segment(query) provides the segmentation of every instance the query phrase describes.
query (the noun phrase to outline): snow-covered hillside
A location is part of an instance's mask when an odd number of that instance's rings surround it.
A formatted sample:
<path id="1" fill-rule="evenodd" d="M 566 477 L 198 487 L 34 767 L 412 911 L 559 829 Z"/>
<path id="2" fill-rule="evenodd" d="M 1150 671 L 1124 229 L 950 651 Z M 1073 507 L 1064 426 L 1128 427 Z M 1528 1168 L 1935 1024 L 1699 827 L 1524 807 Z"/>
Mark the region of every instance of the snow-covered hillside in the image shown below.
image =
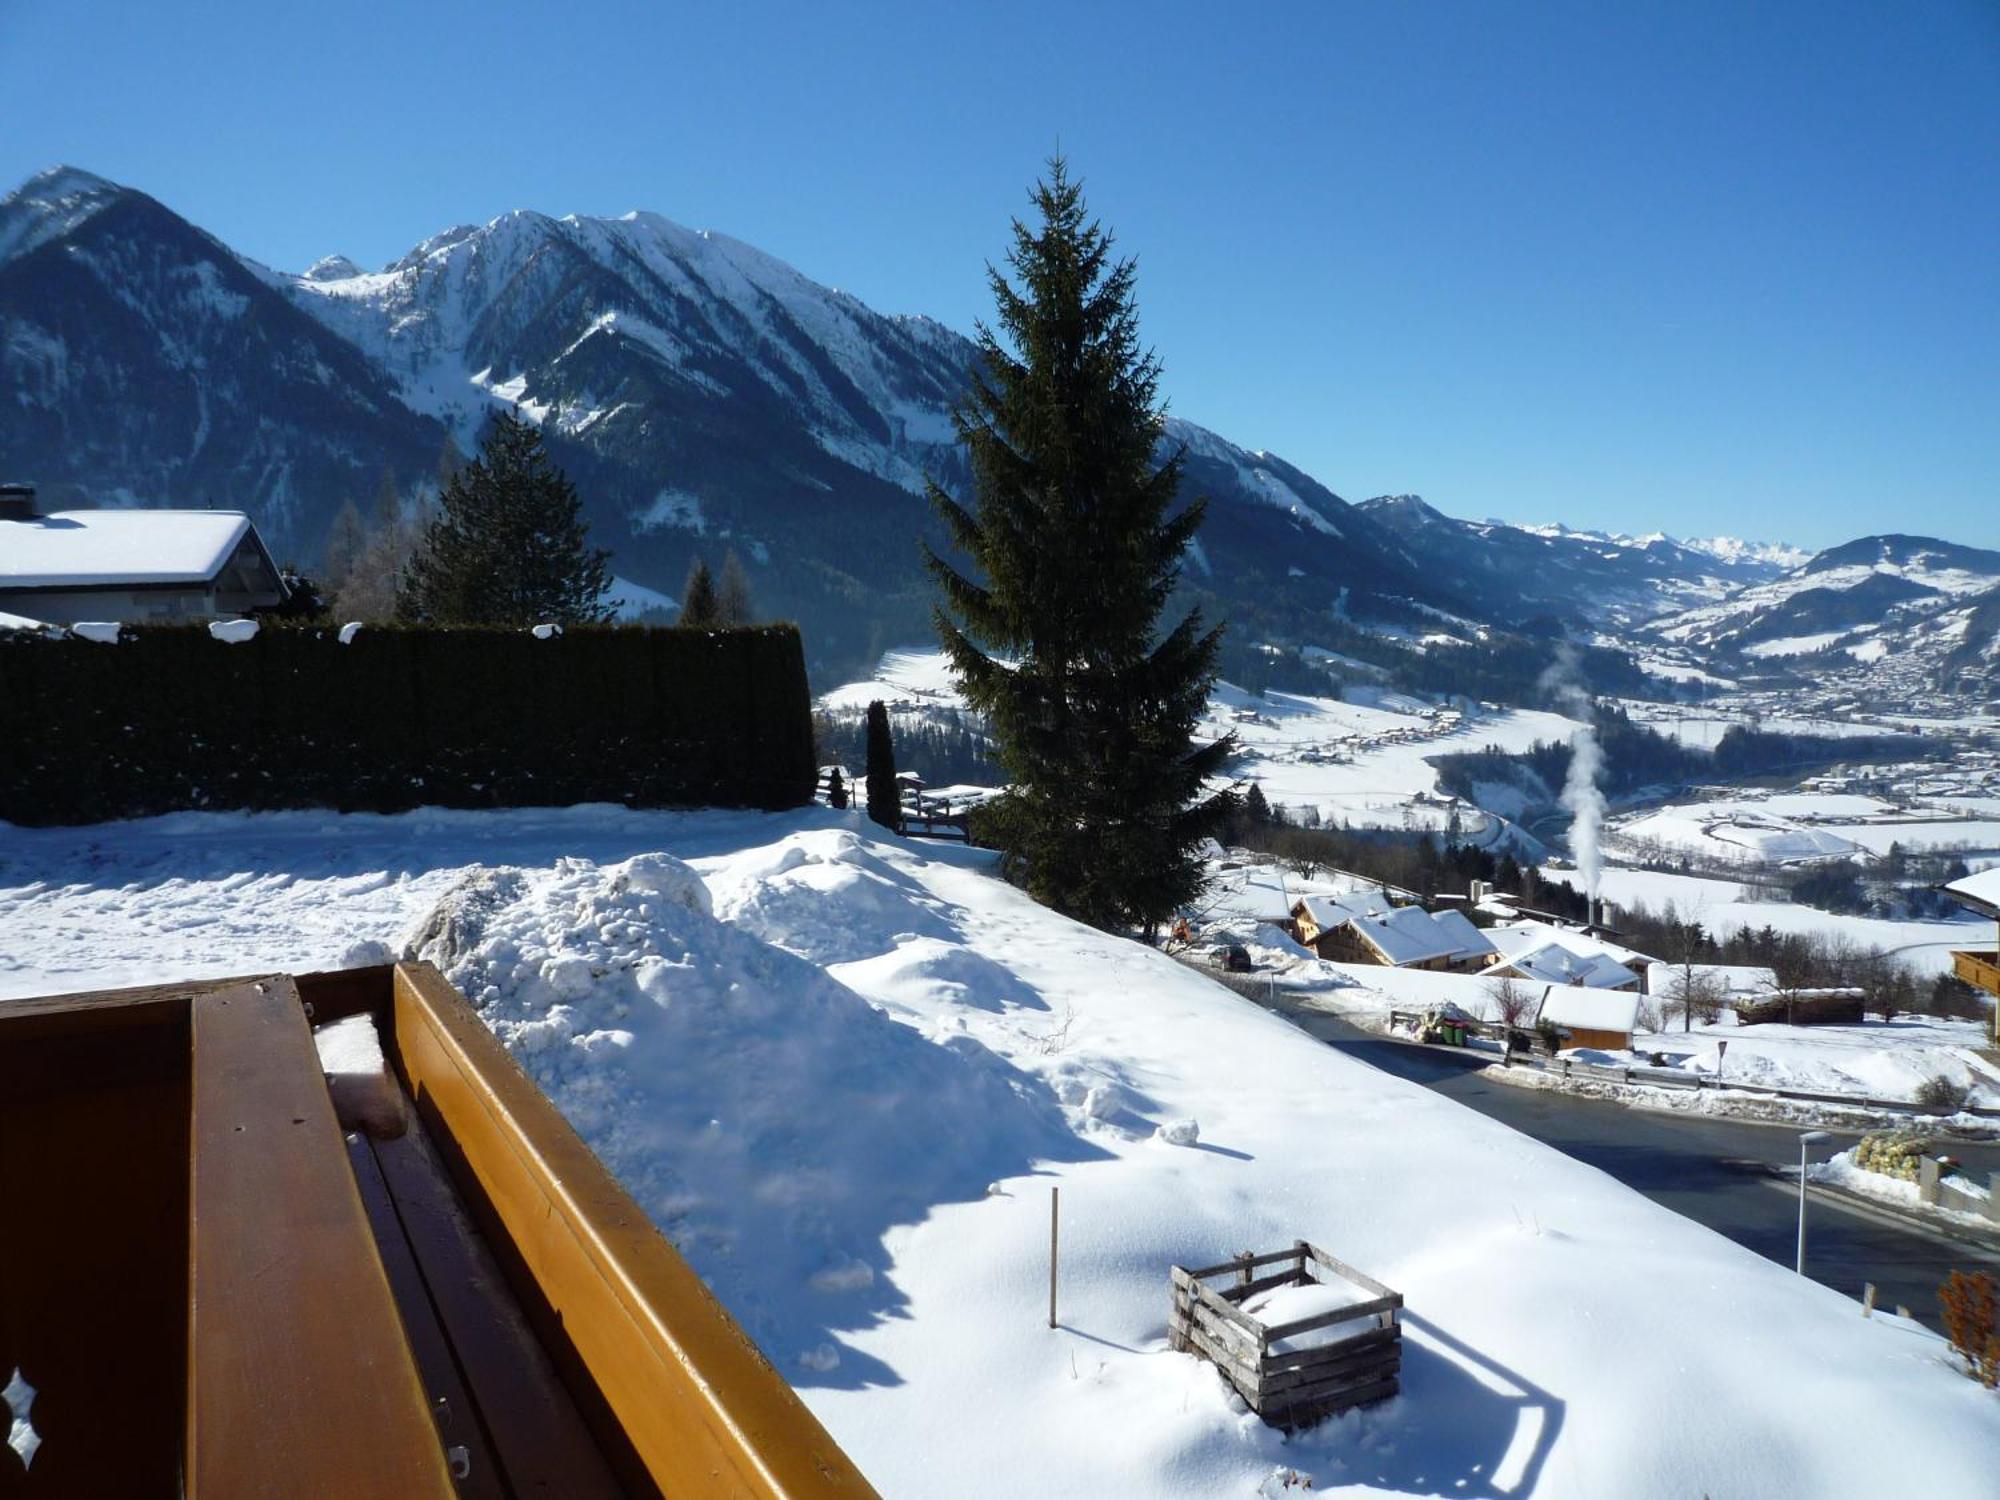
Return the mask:
<path id="1" fill-rule="evenodd" d="M 1521 1135 L 1335 1052 L 1156 953 L 1055 917 L 994 877 L 977 852 L 914 847 L 845 814 L 671 814 L 584 807 L 563 812 L 195 815 L 81 830 L 8 830 L 0 846 L 0 994 L 335 962 L 359 940 L 399 944 L 468 876 L 484 894 L 478 921 L 436 952 L 510 1046 L 674 1236 L 886 1495 L 1276 1497 L 1291 1473 L 1325 1493 L 1662 1497 L 1980 1492 L 2000 1460 L 2000 1405 L 1949 1367 L 1939 1340 L 1770 1264 Z M 1165 1349 L 1168 1268 L 1310 1237 L 1407 1297 L 1404 1394 L 1288 1442 L 1245 1413 L 1204 1364 Z M 1062 1327 L 1045 1327 L 1048 1195 L 1063 1188 Z"/>

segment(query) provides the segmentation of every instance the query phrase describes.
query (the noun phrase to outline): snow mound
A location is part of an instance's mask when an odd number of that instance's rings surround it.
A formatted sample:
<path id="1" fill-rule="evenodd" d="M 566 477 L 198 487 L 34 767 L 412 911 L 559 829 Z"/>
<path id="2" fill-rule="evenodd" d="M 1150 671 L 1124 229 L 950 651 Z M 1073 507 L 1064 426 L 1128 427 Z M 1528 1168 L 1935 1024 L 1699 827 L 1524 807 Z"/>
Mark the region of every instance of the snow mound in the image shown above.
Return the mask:
<path id="1" fill-rule="evenodd" d="M 772 940 L 811 948 L 811 933 L 783 929 L 786 912 L 817 930 L 827 911 L 787 900 L 799 877 L 838 873 L 837 887 L 865 893 L 878 878 L 858 865 L 796 847 L 763 862 L 764 875 L 735 881 L 730 900 L 757 928 L 720 921 L 701 876 L 669 854 L 646 854 L 610 866 L 564 858 L 552 869 L 482 869 L 452 889 L 413 934 L 412 954 L 437 963 L 544 1091 L 779 1365 L 813 1382 L 863 1386 L 888 1378 L 877 1361 L 838 1345 L 837 1331 L 865 1328 L 902 1307 L 882 1239 L 891 1226 L 919 1222 L 939 1203 L 981 1199 L 989 1181 L 1029 1170 L 1037 1159 L 1080 1154 L 1048 1089 L 963 1032 L 932 1042 Z M 830 853 L 855 853 L 835 838 Z"/>
<path id="2" fill-rule="evenodd" d="M 208 632 L 215 640 L 229 644 L 245 643 L 255 638 L 259 630 L 259 622 L 253 619 L 234 619 L 210 622 Z"/>
<path id="3" fill-rule="evenodd" d="M 717 914 L 739 927 L 818 965 L 838 964 L 884 956 L 910 938 L 930 938 L 942 944 L 956 935 L 940 903 L 910 878 L 887 863 L 851 830 L 819 830 L 797 834 L 772 847 L 763 859 L 734 866 L 717 891 Z"/>
<path id="4" fill-rule="evenodd" d="M 1270 1329 L 1351 1307 L 1371 1299 L 1375 1295 L 1347 1282 L 1315 1282 L 1278 1287 L 1255 1297 L 1244 1305 L 1244 1311 Z M 1329 1346 L 1374 1331 L 1377 1325 L 1372 1317 L 1359 1317 L 1272 1340 L 1268 1351 L 1275 1355 Z"/>

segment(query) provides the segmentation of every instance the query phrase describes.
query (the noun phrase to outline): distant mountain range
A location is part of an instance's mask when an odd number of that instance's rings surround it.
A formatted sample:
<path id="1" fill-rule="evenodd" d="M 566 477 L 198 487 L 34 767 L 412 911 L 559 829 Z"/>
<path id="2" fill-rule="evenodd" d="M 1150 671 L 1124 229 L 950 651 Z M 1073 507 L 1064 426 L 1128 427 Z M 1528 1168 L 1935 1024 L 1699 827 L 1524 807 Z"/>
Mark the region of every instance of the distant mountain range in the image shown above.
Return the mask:
<path id="1" fill-rule="evenodd" d="M 1700 603 L 1713 603 L 1746 586 L 1765 582 L 1808 560 L 1804 552 L 1719 538 L 1703 542 L 1680 542 L 1659 533 L 1637 538 L 1552 526 L 1452 519 L 1413 495 L 1375 497 L 1360 504 L 1361 511 L 1431 561 L 1564 621 L 1578 616 L 1598 628 L 1621 629 Z"/>
<path id="2" fill-rule="evenodd" d="M 1826 551 L 1773 579 L 1736 591 L 1724 599 L 1652 620 L 1643 628 L 1646 637 L 1691 650 L 1732 676 L 1804 674 L 1823 681 L 1831 672 L 1855 679 L 1860 688 L 1871 678 L 1926 682 L 1934 686 L 1986 696 L 2000 684 L 2000 553 L 1925 537 L 1891 534 L 1861 538 Z"/>
<path id="3" fill-rule="evenodd" d="M 0 396 L 0 467 L 39 484 L 49 504 L 224 505 L 250 510 L 279 555 L 311 565 L 343 500 L 367 506 L 386 474 L 407 497 L 429 492 L 446 457 L 471 450 L 488 410 L 510 404 L 535 421 L 587 500 L 596 538 L 622 577 L 672 594 L 692 556 L 737 550 L 767 611 L 800 620 L 822 672 L 843 674 L 928 631 L 929 591 L 918 565 L 918 538 L 938 535 L 922 490 L 928 477 L 961 494 L 968 477 L 949 417 L 975 355 L 967 338 L 926 317 L 883 315 L 746 244 L 647 214 L 556 218 L 524 211 L 438 233 L 378 272 L 333 255 L 294 275 L 246 259 L 141 192 L 63 167 L 37 176 L 0 202 Z M 1700 615 L 1822 560 L 1727 538 L 1690 542 L 1450 519 L 1412 495 L 1351 504 L 1286 461 L 1174 418 L 1164 443 L 1185 447 L 1189 493 L 1207 494 L 1211 509 L 1185 569 L 1188 596 L 1234 622 L 1234 638 L 1312 644 L 1333 632 L 1375 629 L 1408 642 L 1444 623 L 1505 631 L 1628 632 L 1665 614 L 1690 623 L 1668 640 L 1689 651 L 1740 638 L 1741 629 Z M 1859 595 L 1856 608 L 1907 602 Z"/>

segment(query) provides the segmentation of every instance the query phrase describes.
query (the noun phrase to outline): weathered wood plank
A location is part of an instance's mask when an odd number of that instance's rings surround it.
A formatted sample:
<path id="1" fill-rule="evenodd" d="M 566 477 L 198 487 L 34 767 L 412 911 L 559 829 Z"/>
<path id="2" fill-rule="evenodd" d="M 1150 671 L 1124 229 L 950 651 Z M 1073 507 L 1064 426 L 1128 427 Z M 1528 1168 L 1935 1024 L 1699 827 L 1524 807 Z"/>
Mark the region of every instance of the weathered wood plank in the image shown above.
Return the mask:
<path id="1" fill-rule="evenodd" d="M 1297 1383 L 1297 1377 L 1328 1368 L 1338 1361 L 1371 1353 L 1380 1354 L 1383 1350 L 1400 1345 L 1400 1329 L 1378 1329 L 1330 1345 L 1279 1355 L 1267 1355 L 1260 1364 L 1260 1375 L 1266 1382 Z"/>
<path id="2" fill-rule="evenodd" d="M 1253 1268 L 1295 1259 L 1295 1250 L 1284 1250 L 1235 1259 L 1209 1267 L 1186 1270 L 1186 1274 L 1197 1280 L 1203 1280 L 1226 1273 L 1234 1273 L 1246 1266 Z"/>
<path id="3" fill-rule="evenodd" d="M 1268 1422 L 1294 1430 L 1347 1410 L 1394 1396 L 1400 1388 L 1399 1377 L 1388 1377 L 1375 1383 L 1291 1403 L 1281 1408 L 1260 1413 Z"/>
<path id="4" fill-rule="evenodd" d="M 1322 1250 L 1309 1244 L 1308 1252 L 1320 1265 L 1380 1296 L 1395 1295 L 1389 1287 Z"/>
<path id="5" fill-rule="evenodd" d="M 1400 1374 L 1400 1359 L 1392 1354 L 1385 1359 L 1381 1357 L 1322 1374 L 1317 1378 L 1263 1391 L 1269 1403 L 1293 1405 L 1343 1393 L 1351 1389 L 1376 1383 Z"/>
<path id="6" fill-rule="evenodd" d="M 1261 1350 L 1264 1340 L 1264 1330 L 1256 1320 L 1203 1283 L 1195 1282 L 1192 1287 L 1201 1305 L 1236 1327 Z"/>
<path id="7" fill-rule="evenodd" d="M 1276 1372 L 1265 1370 L 1260 1372 L 1259 1389 L 1267 1395 L 1297 1391 L 1353 1374 L 1379 1370 L 1392 1372 L 1400 1367 L 1401 1351 L 1400 1342 L 1371 1348 L 1338 1358 Z"/>
<path id="8" fill-rule="evenodd" d="M 304 1013 L 289 980 L 271 979 L 198 995 L 192 1003 L 192 1178 L 186 1489 L 190 1500 L 227 1500 L 250 1495 L 325 1495 L 444 1500 L 454 1494 L 441 1447 L 347 1157 Z"/>
<path id="9" fill-rule="evenodd" d="M 1226 1343 L 1248 1365 L 1254 1366 L 1263 1354 L 1263 1344 L 1240 1325 L 1218 1316 L 1204 1304 L 1196 1303 L 1189 1311 L 1187 1322 L 1189 1327 L 1201 1330 L 1212 1340 Z"/>
<path id="10" fill-rule="evenodd" d="M 1394 1292 L 1384 1296 L 1265 1328 L 1265 1338 L 1274 1343 L 1286 1338 L 1366 1317 L 1371 1317 L 1401 1308 L 1403 1299 Z"/>
<path id="11" fill-rule="evenodd" d="M 1190 1343 L 1210 1360 L 1240 1390 L 1247 1394 L 1255 1390 L 1257 1383 L 1257 1372 L 1254 1364 L 1239 1357 L 1223 1345 L 1212 1340 L 1203 1329 L 1191 1329 L 1188 1336 Z"/>
<path id="12" fill-rule="evenodd" d="M 1240 1284 L 1211 1288 L 1219 1295 L 1230 1302 L 1239 1304 L 1245 1300 L 1261 1292 L 1299 1283 L 1299 1277 L 1291 1268 Z"/>

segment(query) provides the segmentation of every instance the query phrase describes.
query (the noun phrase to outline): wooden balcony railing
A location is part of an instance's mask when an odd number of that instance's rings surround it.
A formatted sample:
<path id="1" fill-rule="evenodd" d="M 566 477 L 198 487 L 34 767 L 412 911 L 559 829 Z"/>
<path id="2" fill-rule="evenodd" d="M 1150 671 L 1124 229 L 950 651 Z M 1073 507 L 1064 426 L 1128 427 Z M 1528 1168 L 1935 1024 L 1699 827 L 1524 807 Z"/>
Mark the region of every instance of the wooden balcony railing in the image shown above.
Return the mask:
<path id="1" fill-rule="evenodd" d="M 1958 978 L 1967 984 L 2000 998 L 2000 953 L 1993 950 L 1962 950 L 1953 952 L 1954 970 Z"/>
<path id="2" fill-rule="evenodd" d="M 0 1441 L 0 1497 L 335 1495 L 343 1497 L 866 1496 L 874 1492 L 793 1391 L 452 988 L 426 964 L 0 1002 L 0 1187 L 10 1206 L 0 1245 L 0 1388 L 31 1389 L 32 1458 Z M 312 1024 L 370 1012 L 411 1122 L 391 1138 L 341 1130 L 313 1044 Z"/>

